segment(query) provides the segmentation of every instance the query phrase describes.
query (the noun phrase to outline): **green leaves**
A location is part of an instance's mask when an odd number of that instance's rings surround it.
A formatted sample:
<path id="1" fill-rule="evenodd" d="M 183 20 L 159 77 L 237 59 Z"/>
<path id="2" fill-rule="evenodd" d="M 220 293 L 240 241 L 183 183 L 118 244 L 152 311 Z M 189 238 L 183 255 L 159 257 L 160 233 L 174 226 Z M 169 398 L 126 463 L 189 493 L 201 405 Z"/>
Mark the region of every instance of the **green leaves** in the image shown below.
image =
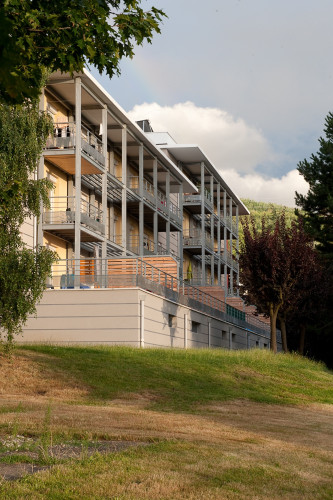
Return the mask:
<path id="1" fill-rule="evenodd" d="M 22 103 L 31 98 L 37 98 L 42 86 L 43 73 L 46 67 L 50 72 L 58 70 L 65 72 L 81 71 L 86 63 L 93 65 L 101 72 L 105 69 L 110 77 L 119 72 L 119 63 L 122 57 L 133 57 L 135 45 L 141 45 L 146 39 L 150 44 L 154 33 L 160 33 L 160 24 L 165 16 L 162 10 L 152 7 L 148 12 L 140 8 L 141 0 L 80 0 L 48 2 L 44 0 L 7 0 L 0 9 L 0 101 L 10 103 Z"/>
<path id="2" fill-rule="evenodd" d="M 34 173 L 38 165 L 43 146 L 49 133 L 53 130 L 52 122 L 46 114 L 40 114 L 36 103 L 31 103 L 23 107 L 0 104 L 0 326 L 7 340 L 11 342 L 15 334 L 19 333 L 28 316 L 36 312 L 35 304 L 41 297 L 45 288 L 45 281 L 50 271 L 52 262 L 56 259 L 55 253 L 43 248 L 39 248 L 35 251 L 25 248 L 21 236 L 20 229 L 25 220 L 30 217 L 39 215 L 41 200 L 46 205 L 48 201 L 48 190 L 52 187 L 52 183 L 46 179 L 34 180 Z"/>

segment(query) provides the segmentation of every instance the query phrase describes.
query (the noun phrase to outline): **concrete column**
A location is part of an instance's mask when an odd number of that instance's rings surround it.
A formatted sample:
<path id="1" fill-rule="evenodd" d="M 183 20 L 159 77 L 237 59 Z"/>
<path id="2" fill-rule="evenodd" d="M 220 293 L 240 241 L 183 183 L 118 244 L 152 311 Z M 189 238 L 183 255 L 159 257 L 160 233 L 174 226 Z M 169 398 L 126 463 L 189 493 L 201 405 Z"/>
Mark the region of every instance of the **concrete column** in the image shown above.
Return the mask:
<path id="1" fill-rule="evenodd" d="M 205 167 L 204 162 L 201 162 L 201 182 L 200 186 L 201 192 L 201 243 L 202 249 L 201 253 L 202 267 L 202 271 L 201 284 L 204 286 L 206 282 L 206 275 L 205 252 L 205 213 L 204 200 L 205 178 Z"/>
<path id="2" fill-rule="evenodd" d="M 40 215 L 37 221 L 37 225 L 36 246 L 43 246 L 43 226 L 42 228 L 43 220 L 43 203 L 41 199 L 40 204 L 40 209 L 39 211 Z M 42 154 L 39 160 L 37 171 L 37 179 L 44 179 L 44 158 Z M 45 96 L 44 89 L 43 87 L 39 100 L 39 111 L 44 113 L 45 107 Z"/>
<path id="3" fill-rule="evenodd" d="M 105 167 L 102 176 L 102 220 L 104 228 L 104 240 L 102 243 L 102 259 L 106 259 L 107 255 L 107 107 L 105 104 L 102 110 L 102 152 L 105 159 Z"/>
<path id="4" fill-rule="evenodd" d="M 168 219 L 166 225 L 166 247 L 167 253 L 170 253 L 170 212 L 169 214 L 170 206 L 170 173 L 168 170 L 166 173 L 166 203 L 168 215 Z"/>
<path id="5" fill-rule="evenodd" d="M 139 194 L 140 198 L 139 205 L 139 255 L 143 257 L 144 251 L 144 245 L 143 247 L 144 239 L 144 214 L 143 191 L 143 187 L 144 165 L 144 155 L 143 144 L 139 144 Z"/>
<path id="6" fill-rule="evenodd" d="M 123 125 L 122 134 L 122 181 L 123 185 L 122 190 L 122 238 L 123 256 L 126 256 L 127 252 L 127 129 L 126 125 Z"/>
<path id="7" fill-rule="evenodd" d="M 157 255 L 158 241 L 158 209 L 157 184 L 157 160 L 158 159 L 154 158 L 153 163 L 153 184 L 154 192 L 155 204 L 153 218 L 153 224 L 154 244 L 154 251 Z"/>
<path id="8" fill-rule="evenodd" d="M 75 275 L 80 275 L 80 265 L 79 258 L 80 260 L 81 235 L 80 231 L 81 211 L 81 78 L 78 76 L 75 80 L 75 199 L 74 203 L 75 209 L 75 227 L 74 248 L 75 268 Z M 80 287 L 79 278 L 75 280 L 75 288 Z"/>
<path id="9" fill-rule="evenodd" d="M 221 286 L 221 210 L 220 189 L 220 184 L 218 181 L 217 186 L 217 211 L 218 215 L 217 230 L 217 243 L 218 249 L 217 247 L 218 257 L 218 285 Z"/>

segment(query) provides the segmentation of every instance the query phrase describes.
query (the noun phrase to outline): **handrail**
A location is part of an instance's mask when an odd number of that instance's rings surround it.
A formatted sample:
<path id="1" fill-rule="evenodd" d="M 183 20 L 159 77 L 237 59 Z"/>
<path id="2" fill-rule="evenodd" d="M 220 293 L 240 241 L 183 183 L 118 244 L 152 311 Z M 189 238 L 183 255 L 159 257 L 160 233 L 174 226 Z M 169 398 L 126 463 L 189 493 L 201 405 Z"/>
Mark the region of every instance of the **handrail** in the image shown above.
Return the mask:
<path id="1" fill-rule="evenodd" d="M 189 284 L 185 281 L 162 270 L 147 262 L 142 257 L 127 257 L 125 258 L 91 259 L 74 259 L 60 260 L 53 266 L 52 281 L 54 288 L 86 288 L 103 287 L 108 288 L 126 286 L 141 286 L 138 277 L 144 278 L 146 284 L 150 283 L 149 287 L 158 295 L 166 296 L 167 290 L 177 293 L 175 300 L 181 300 L 182 295 L 195 301 L 203 307 L 211 307 L 210 313 L 214 314 L 214 310 L 227 315 L 227 321 L 250 330 L 249 325 L 258 329 L 268 337 L 270 330 L 269 326 L 250 314 L 239 310 L 205 292 L 200 288 Z"/>

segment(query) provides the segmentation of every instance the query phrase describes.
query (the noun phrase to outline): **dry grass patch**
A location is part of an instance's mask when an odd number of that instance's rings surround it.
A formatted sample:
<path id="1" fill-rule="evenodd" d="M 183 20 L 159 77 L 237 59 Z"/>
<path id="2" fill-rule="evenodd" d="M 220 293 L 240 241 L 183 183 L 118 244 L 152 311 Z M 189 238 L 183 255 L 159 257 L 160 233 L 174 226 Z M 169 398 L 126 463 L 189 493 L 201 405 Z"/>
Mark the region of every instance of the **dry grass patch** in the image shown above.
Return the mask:
<path id="1" fill-rule="evenodd" d="M 46 361 L 53 358 L 46 354 L 29 351 L 17 351 L 15 355 L 9 358 L 0 355 L 0 371 L 1 375 L 0 390 L 0 396 L 3 397 L 17 399 L 23 396 L 31 396 L 39 399 L 41 396 L 49 398 L 60 399 L 65 401 L 72 400 L 81 400 L 86 397 L 88 392 L 86 387 L 60 369 L 58 369 L 53 365 L 48 369 Z"/>

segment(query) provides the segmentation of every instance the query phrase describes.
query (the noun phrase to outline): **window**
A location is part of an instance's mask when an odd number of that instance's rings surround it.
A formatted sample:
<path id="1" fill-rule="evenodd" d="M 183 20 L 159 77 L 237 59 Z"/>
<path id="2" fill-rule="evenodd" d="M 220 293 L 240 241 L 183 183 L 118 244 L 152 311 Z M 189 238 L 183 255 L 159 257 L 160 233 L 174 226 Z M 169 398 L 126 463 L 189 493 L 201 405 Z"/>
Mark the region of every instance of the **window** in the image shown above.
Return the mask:
<path id="1" fill-rule="evenodd" d="M 168 317 L 168 326 L 171 328 L 175 328 L 176 326 L 176 316 L 171 314 L 169 314 Z"/>
<path id="2" fill-rule="evenodd" d="M 192 328 L 191 328 L 193 333 L 200 333 L 200 323 L 195 321 L 192 321 Z"/>

